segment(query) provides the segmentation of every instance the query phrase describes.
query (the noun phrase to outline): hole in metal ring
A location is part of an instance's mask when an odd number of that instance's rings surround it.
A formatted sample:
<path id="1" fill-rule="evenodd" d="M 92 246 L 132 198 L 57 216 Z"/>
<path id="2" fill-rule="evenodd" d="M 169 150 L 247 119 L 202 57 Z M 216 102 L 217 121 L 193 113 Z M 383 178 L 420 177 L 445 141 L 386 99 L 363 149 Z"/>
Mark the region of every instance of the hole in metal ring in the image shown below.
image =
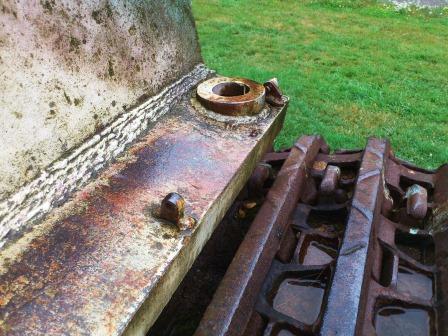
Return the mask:
<path id="1" fill-rule="evenodd" d="M 246 85 L 242 83 L 234 82 L 223 82 L 225 83 L 220 83 L 213 87 L 212 92 L 217 95 L 226 97 L 239 96 L 247 94 L 250 90 L 249 86 Z"/>

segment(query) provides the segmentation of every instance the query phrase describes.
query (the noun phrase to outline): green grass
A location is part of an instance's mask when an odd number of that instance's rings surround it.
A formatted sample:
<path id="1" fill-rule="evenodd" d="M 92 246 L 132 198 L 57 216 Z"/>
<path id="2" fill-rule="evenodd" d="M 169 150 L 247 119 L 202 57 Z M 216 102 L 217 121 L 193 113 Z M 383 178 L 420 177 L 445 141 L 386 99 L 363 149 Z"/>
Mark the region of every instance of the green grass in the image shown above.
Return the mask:
<path id="1" fill-rule="evenodd" d="M 368 136 L 388 137 L 396 153 L 402 158 L 426 167 L 435 167 L 448 160 L 448 13 L 441 11 L 396 10 L 391 7 L 364 0 L 280 1 L 193 0 L 193 8 L 205 63 L 223 75 L 247 77 L 262 82 L 272 77 L 277 77 L 284 92 L 291 100 L 284 128 L 276 141 L 278 147 L 290 146 L 301 134 L 322 134 L 332 148 L 352 148 L 364 146 Z"/>

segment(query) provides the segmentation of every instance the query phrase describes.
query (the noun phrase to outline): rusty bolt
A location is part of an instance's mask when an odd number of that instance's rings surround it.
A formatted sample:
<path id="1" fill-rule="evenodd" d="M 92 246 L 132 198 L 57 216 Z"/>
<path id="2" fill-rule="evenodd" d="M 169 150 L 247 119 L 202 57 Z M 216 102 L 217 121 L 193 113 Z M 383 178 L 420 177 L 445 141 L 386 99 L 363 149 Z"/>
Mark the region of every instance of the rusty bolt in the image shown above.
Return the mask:
<path id="1" fill-rule="evenodd" d="M 182 220 L 184 216 L 185 206 L 185 201 L 183 197 L 178 193 L 172 192 L 165 196 L 165 197 L 162 201 L 160 209 L 160 217 L 180 227 Z"/>
<path id="2" fill-rule="evenodd" d="M 265 182 L 272 176 L 272 166 L 266 163 L 258 163 L 251 176 L 248 182 L 248 190 L 251 197 L 257 198 L 263 196 Z"/>
<path id="3" fill-rule="evenodd" d="M 320 188 L 321 193 L 327 195 L 331 194 L 336 190 L 341 172 L 339 167 L 331 165 L 327 165 L 324 176 L 321 183 Z"/>
<path id="4" fill-rule="evenodd" d="M 406 193 L 405 198 L 407 198 L 407 214 L 417 219 L 423 219 L 426 215 L 428 206 L 427 201 L 427 190 L 419 185 L 415 184 L 408 188 Z"/>
<path id="5" fill-rule="evenodd" d="M 323 177 L 324 174 L 327 166 L 328 165 L 327 162 L 323 161 L 315 161 L 313 164 L 311 171 L 311 175 L 314 177 Z"/>
<path id="6" fill-rule="evenodd" d="M 256 128 L 252 129 L 249 135 L 251 137 L 257 137 L 260 133 L 261 132 L 257 129 Z"/>
<path id="7" fill-rule="evenodd" d="M 283 100 L 283 96 L 278 84 L 278 80 L 276 78 L 272 78 L 263 84 L 266 90 L 266 96 L 265 100 L 270 104 L 273 106 L 278 107 L 283 106 L 286 104 Z"/>

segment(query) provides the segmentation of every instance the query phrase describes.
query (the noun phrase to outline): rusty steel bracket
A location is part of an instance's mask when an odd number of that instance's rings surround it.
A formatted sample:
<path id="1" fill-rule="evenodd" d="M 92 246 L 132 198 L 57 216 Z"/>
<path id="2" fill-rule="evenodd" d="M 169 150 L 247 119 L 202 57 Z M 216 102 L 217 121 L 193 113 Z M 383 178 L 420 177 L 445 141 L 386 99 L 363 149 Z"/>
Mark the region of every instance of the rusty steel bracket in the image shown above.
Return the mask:
<path id="1" fill-rule="evenodd" d="M 283 123 L 287 107 L 262 106 L 270 113 L 246 123 L 228 126 L 224 123 L 211 123 L 190 104 L 195 92 L 191 90 L 179 98 L 176 104 L 106 169 L 62 206 L 53 210 L 51 214 L 12 244 L 0 251 L 0 334 L 17 335 L 101 335 L 144 334 L 156 319 L 225 213 L 247 181 L 263 154 L 270 148 Z"/>

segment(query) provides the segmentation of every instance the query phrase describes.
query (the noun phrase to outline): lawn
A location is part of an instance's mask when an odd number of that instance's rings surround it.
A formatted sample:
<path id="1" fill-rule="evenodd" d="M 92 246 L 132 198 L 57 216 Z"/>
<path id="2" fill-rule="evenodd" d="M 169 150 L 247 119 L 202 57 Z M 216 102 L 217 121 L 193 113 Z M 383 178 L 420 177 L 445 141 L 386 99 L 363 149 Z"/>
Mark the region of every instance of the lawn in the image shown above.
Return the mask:
<path id="1" fill-rule="evenodd" d="M 284 92 L 291 100 L 284 128 L 276 141 L 277 147 L 289 146 L 301 134 L 322 134 L 333 148 L 352 148 L 364 146 L 367 136 L 389 137 L 395 151 L 400 157 L 431 169 L 448 161 L 448 11 L 398 11 L 392 7 L 365 0 L 269 1 L 193 0 L 193 8 L 205 63 L 223 75 L 246 77 L 261 82 L 276 76 Z"/>

